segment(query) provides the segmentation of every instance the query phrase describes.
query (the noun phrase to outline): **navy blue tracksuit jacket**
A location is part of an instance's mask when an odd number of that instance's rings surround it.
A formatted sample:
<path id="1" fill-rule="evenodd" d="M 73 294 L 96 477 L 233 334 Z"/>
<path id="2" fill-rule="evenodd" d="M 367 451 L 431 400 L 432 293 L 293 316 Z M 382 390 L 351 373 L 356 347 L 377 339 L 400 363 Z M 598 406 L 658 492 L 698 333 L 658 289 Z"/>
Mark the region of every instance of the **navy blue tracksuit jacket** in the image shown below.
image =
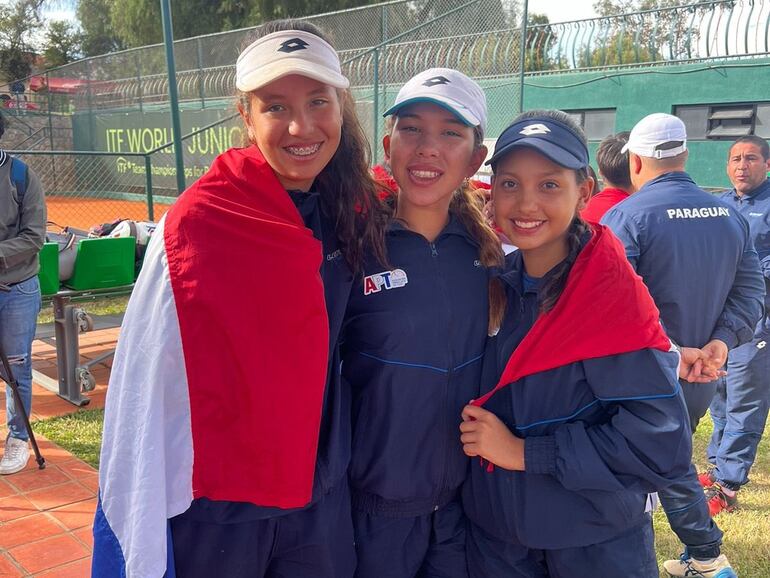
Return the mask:
<path id="1" fill-rule="evenodd" d="M 750 340 L 763 309 L 764 283 L 759 272 L 759 264 L 746 221 L 724 202 L 697 187 L 686 172 L 670 172 L 649 181 L 639 191 L 609 210 L 602 219 L 623 242 L 628 259 L 643 279 L 660 311 L 668 335 L 680 346 L 701 347 L 713 339 L 720 339 L 731 349 Z"/>
<path id="2" fill-rule="evenodd" d="M 770 294 L 770 179 L 766 179 L 763 183 L 748 195 L 740 196 L 734 190 L 726 192 L 720 198 L 736 209 L 748 222 L 751 237 L 758 256 L 765 284 L 764 314 L 756 328 L 755 339 L 767 339 L 770 335 Z"/>
<path id="3" fill-rule="evenodd" d="M 521 378 L 498 392 L 483 406 L 497 415 L 515 435 L 524 439 L 526 472 L 512 471 L 497 467 L 491 472 L 477 462 L 472 463 L 462 495 L 467 517 L 487 534 L 507 543 L 543 550 L 582 547 L 606 541 L 648 521 L 645 509 L 647 494 L 665 486 L 687 471 L 691 454 L 691 440 L 677 378 L 678 355 L 647 349 L 639 351 L 578 362 Z M 538 287 L 523 289 L 523 261 L 518 251 L 509 255 L 503 277 L 509 302 L 501 330 L 488 344 L 483 364 L 482 391 L 493 390 L 510 356 L 533 325 L 538 315 Z M 586 311 L 586 315 L 601 315 L 601 311 Z"/>
<path id="4" fill-rule="evenodd" d="M 386 238 L 391 271 L 386 271 L 373 259 L 368 260 L 363 277 L 358 279 L 351 293 L 345 330 L 343 376 L 352 389 L 353 441 L 349 476 L 354 509 L 370 514 L 400 517 L 424 516 L 452 501 L 466 475 L 468 460 L 462 451 L 458 431 L 463 406 L 478 395 L 481 361 L 487 334 L 488 306 L 488 271 L 479 261 L 479 246 L 454 216 L 433 243 L 393 221 Z"/>

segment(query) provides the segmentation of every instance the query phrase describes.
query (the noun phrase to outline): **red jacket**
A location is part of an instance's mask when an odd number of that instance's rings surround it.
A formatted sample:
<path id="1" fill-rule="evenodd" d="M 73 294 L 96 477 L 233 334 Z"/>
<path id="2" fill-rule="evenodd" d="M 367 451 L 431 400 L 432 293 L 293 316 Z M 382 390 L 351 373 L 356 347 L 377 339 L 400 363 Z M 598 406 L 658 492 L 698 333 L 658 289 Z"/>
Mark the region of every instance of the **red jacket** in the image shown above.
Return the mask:
<path id="1" fill-rule="evenodd" d="M 590 199 L 586 207 L 581 212 L 581 218 L 586 221 L 594 224 L 599 223 L 601 219 L 607 211 L 615 205 L 628 198 L 630 194 L 622 189 L 614 188 L 605 188 Z"/>

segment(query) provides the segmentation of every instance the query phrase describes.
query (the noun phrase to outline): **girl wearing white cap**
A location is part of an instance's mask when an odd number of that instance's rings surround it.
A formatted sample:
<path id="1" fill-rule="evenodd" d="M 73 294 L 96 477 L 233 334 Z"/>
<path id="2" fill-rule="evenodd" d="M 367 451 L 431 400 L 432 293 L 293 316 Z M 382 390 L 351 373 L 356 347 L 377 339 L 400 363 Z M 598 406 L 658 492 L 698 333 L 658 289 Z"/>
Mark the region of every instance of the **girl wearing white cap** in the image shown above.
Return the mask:
<path id="1" fill-rule="evenodd" d="M 502 315 L 502 291 L 489 290 L 488 268 L 503 263 L 500 243 L 482 215 L 483 197 L 476 195 L 467 182 L 487 156 L 482 142 L 486 119 L 486 101 L 482 89 L 465 75 L 450 69 L 429 69 L 409 80 L 400 90 L 394 106 L 385 113 L 396 120 L 383 141 L 399 191 L 386 239 L 389 267 L 382 267 L 373 256 L 368 257 L 350 296 L 345 332 L 343 374 L 353 390 L 353 442 L 350 476 L 358 566 L 356 574 L 362 578 L 467 577 L 465 550 L 465 520 L 457 492 L 465 477 L 468 463 L 456 435 L 463 405 L 478 394 L 481 356 L 489 329 L 495 329 Z"/>
<path id="2" fill-rule="evenodd" d="M 303 22 L 282 21 L 266 24 L 238 58 L 236 74 L 240 110 L 251 145 L 220 154 L 208 172 L 179 198 L 156 231 L 125 319 L 109 389 L 100 482 L 100 502 L 95 524 L 93 576 L 275 577 L 282 576 L 343 578 L 354 573 L 355 557 L 347 480 L 350 440 L 349 396 L 341 388 L 338 336 L 355 272 L 362 267 L 364 243 L 378 260 L 384 261 L 383 228 L 387 217 L 368 172 L 368 150 L 336 52 L 315 27 Z"/>

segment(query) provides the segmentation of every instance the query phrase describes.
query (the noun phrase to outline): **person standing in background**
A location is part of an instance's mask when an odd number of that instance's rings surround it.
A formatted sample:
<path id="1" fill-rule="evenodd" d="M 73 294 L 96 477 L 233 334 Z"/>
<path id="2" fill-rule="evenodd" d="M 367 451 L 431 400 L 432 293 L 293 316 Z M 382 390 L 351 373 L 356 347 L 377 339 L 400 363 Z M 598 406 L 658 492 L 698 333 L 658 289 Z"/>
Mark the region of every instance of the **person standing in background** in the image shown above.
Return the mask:
<path id="1" fill-rule="evenodd" d="M 9 359 L 24 407 L 29 416 L 32 399 L 32 377 L 31 348 L 41 304 L 40 286 L 37 275 L 39 268 L 39 252 L 45 240 L 46 214 L 45 198 L 40 181 L 36 174 L 22 162 L 0 149 L 0 345 Z M 14 397 L 8 387 L 6 393 L 7 426 L 9 430 L 0 467 L 0 474 L 7 475 L 24 470 L 29 458 L 28 435 L 21 414 L 16 407 Z M 5 131 L 5 119 L 0 113 L 0 139 Z"/>
<path id="2" fill-rule="evenodd" d="M 770 148 L 765 140 L 756 136 L 746 136 L 738 139 L 731 147 L 728 156 L 727 173 L 734 187 L 720 197 L 748 221 L 752 240 L 758 254 L 766 288 L 764 313 L 752 340 L 730 351 L 728 355 L 727 376 L 720 379 L 710 408 L 714 429 L 706 455 L 713 468 L 698 477 L 705 489 L 711 515 L 732 510 L 737 506 L 737 491 L 747 482 L 766 423 L 770 401 L 770 348 L 766 347 L 770 339 L 769 301 L 767 290 L 770 286 L 770 180 L 767 176 L 770 166 Z"/>
<path id="3" fill-rule="evenodd" d="M 598 223 L 604 215 L 610 208 L 628 198 L 632 191 L 632 186 L 629 173 L 628 152 L 622 149 L 628 141 L 629 132 L 625 131 L 606 137 L 600 144 L 597 151 L 596 160 L 604 188 L 590 199 L 580 215 L 583 220 L 590 223 Z"/>
<path id="4" fill-rule="evenodd" d="M 715 376 L 712 381 L 697 383 L 679 379 L 693 434 L 716 392 L 716 371 L 724 365 L 729 349 L 750 341 L 761 315 L 765 289 L 746 221 L 725 203 L 699 188 L 684 170 L 688 152 L 685 126 L 681 120 L 669 114 L 655 113 L 642 119 L 635 125 L 623 150 L 629 152 L 630 179 L 636 191 L 634 195 L 609 210 L 602 219 L 624 244 L 627 258 L 646 284 L 660 312 L 661 320 L 670 339 L 680 347 L 701 348 L 703 365 Z M 722 532 L 710 517 L 695 468 L 692 464 L 690 470 L 676 482 L 658 493 L 672 529 L 687 548 L 680 559 L 665 561 L 664 568 L 672 577 L 697 576 L 732 578 L 736 575 L 721 550 Z"/>

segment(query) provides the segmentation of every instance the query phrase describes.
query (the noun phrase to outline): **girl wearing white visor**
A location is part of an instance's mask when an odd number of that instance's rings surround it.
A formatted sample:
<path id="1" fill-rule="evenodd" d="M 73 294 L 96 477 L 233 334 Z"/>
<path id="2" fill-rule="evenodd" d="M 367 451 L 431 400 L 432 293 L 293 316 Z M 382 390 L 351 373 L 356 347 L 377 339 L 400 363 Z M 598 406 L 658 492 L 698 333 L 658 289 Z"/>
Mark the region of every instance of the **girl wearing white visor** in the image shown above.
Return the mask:
<path id="1" fill-rule="evenodd" d="M 236 61 L 238 104 L 250 145 L 220 154 L 208 172 L 182 195 L 157 228 L 127 312 L 109 386 L 100 478 L 100 502 L 95 524 L 93 576 L 170 577 L 287 577 L 342 578 L 353 575 L 355 562 L 347 473 L 350 449 L 350 402 L 341 385 L 338 337 L 355 272 L 362 268 L 364 244 L 384 263 L 384 226 L 387 216 L 369 174 L 368 150 L 336 52 L 315 26 L 294 20 L 265 24 Z"/>

